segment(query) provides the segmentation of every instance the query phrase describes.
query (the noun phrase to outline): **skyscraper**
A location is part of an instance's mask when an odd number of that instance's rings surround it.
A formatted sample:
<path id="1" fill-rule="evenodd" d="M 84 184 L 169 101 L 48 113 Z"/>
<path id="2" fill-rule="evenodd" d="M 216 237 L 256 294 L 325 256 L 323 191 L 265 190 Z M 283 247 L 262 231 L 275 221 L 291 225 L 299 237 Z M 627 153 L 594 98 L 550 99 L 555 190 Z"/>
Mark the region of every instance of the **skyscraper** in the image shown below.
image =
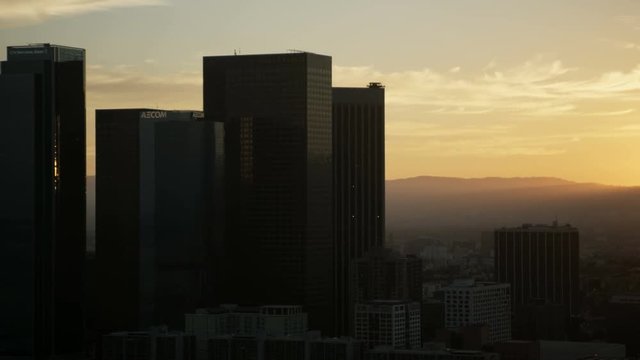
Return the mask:
<path id="1" fill-rule="evenodd" d="M 577 229 L 569 225 L 561 226 L 556 223 L 552 225 L 525 225 L 514 228 L 504 228 L 495 230 L 495 261 L 496 281 L 511 284 L 511 297 L 512 307 L 517 310 L 519 306 L 526 305 L 537 299 L 549 304 L 560 304 L 564 306 L 567 320 L 571 316 L 578 315 L 580 310 L 579 289 L 579 234 Z"/>
<path id="2" fill-rule="evenodd" d="M 142 330 L 153 325 L 165 324 L 173 328 L 182 327 L 185 314 L 208 302 L 216 271 L 217 259 L 216 238 L 213 227 L 217 217 L 214 191 L 221 175 L 216 167 L 220 162 L 222 142 L 222 126 L 203 121 L 203 113 L 195 111 L 170 111 L 145 109 L 96 110 L 96 258 L 100 283 L 99 326 L 101 331 Z"/>
<path id="3" fill-rule="evenodd" d="M 7 47 L 7 60 L 1 63 L 0 88 L 0 167 L 3 171 L 0 180 L 0 279 L 3 288 L 0 301 L 0 356 L 28 356 L 38 359 L 81 353 L 83 343 L 83 277 L 85 245 L 85 50 L 48 44 Z"/>
<path id="4" fill-rule="evenodd" d="M 385 125 L 384 88 L 378 83 L 372 83 L 366 88 L 333 88 L 333 136 L 334 168 L 334 222 L 335 226 L 334 245 L 334 319 L 337 334 L 346 335 L 350 334 L 349 323 L 353 313 L 349 302 L 350 262 L 362 256 L 372 248 L 384 246 L 385 214 Z"/>
<path id="5" fill-rule="evenodd" d="M 227 266 L 228 281 L 219 293 L 221 301 L 249 305 L 300 304 L 309 312 L 310 328 L 331 332 L 333 203 L 332 198 L 333 167 L 332 159 L 331 84 L 331 57 L 302 52 L 296 53 L 266 55 L 216 56 L 204 58 L 204 107 L 207 120 L 225 124 L 225 245 L 229 255 Z"/>
<path id="6" fill-rule="evenodd" d="M 374 248 L 360 258 L 351 262 L 351 286 L 352 292 L 351 297 L 353 302 L 363 302 L 375 300 L 409 300 L 422 303 L 422 263 L 420 258 L 412 255 L 404 255 L 394 250 L 386 248 Z"/>

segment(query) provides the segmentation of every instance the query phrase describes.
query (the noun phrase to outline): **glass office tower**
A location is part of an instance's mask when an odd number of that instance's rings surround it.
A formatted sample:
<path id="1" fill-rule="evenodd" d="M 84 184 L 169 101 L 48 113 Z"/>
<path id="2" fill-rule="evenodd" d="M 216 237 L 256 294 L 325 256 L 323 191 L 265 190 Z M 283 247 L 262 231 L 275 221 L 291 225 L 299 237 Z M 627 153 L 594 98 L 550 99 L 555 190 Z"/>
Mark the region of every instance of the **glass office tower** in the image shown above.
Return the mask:
<path id="1" fill-rule="evenodd" d="M 204 57 L 204 104 L 206 121 L 223 122 L 225 127 L 225 236 L 227 280 L 218 293 L 218 301 L 246 304 L 301 304 L 310 316 L 310 327 L 328 332 L 332 331 L 331 301 L 332 297 L 332 180 L 331 57 L 299 52 L 284 54 Z"/>
<path id="2" fill-rule="evenodd" d="M 385 89 L 380 83 L 371 83 L 367 88 L 333 88 L 333 136 L 334 168 L 334 219 L 335 223 L 334 250 L 334 301 L 336 333 L 340 335 L 354 335 L 350 325 L 353 321 L 354 315 L 353 311 L 354 299 L 349 298 L 354 289 L 349 289 L 350 279 L 350 264 L 372 249 L 384 246 L 385 218 Z"/>
<path id="3" fill-rule="evenodd" d="M 221 263 L 215 258 L 222 253 L 215 248 L 219 237 L 215 233 L 215 223 L 222 204 L 214 199 L 215 186 L 220 183 L 222 174 L 216 166 L 220 167 L 222 154 L 222 125 L 203 121 L 203 113 L 198 111 L 171 111 L 148 109 L 105 109 L 96 111 L 96 259 L 99 280 L 99 304 L 98 333 L 126 330 L 144 330 L 151 326 L 165 324 L 174 329 L 184 327 L 184 315 L 210 303 L 210 288 L 215 286 L 216 267 Z"/>
<path id="4" fill-rule="evenodd" d="M 40 359 L 81 353 L 83 341 L 83 275 L 85 251 L 85 177 L 86 173 L 85 128 L 85 50 L 48 44 L 33 45 L 7 47 L 7 60 L 0 63 L 0 167 L 2 171 L 0 178 L 0 274 L 1 293 L 0 304 L 0 356 L 27 356 Z"/>
<path id="5" fill-rule="evenodd" d="M 579 230 L 571 225 L 559 225 L 555 222 L 551 225 L 539 225 L 525 224 L 520 227 L 496 229 L 494 233 L 495 245 L 495 281 L 511 284 L 511 300 L 513 309 L 517 310 L 534 302 L 541 304 L 554 304 L 564 306 L 565 316 L 567 320 L 580 314 L 579 236 Z"/>

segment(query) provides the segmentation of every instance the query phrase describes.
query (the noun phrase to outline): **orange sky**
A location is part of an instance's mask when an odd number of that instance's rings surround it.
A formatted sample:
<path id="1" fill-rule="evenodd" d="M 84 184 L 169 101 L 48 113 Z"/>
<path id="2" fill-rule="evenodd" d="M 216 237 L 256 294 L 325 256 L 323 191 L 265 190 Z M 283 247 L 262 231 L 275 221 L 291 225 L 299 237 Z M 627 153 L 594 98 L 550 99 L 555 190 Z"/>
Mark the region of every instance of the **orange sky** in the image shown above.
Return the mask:
<path id="1" fill-rule="evenodd" d="M 400 2 L 368 0 L 308 2 L 296 0 L 203 2 L 195 0 L 5 0 L 0 15 L 0 46 L 38 42 L 49 42 L 87 48 L 88 163 L 92 173 L 95 154 L 93 137 L 95 108 L 126 107 L 201 108 L 201 56 L 233 53 L 235 48 L 244 53 L 282 52 L 292 48 L 333 55 L 335 86 L 363 86 L 372 81 L 382 81 L 387 88 L 387 178 L 427 175 L 471 177 L 498 176 L 554 176 L 571 180 L 640 186 L 640 2 L 633 0 L 548 0 L 408 0 Z"/>

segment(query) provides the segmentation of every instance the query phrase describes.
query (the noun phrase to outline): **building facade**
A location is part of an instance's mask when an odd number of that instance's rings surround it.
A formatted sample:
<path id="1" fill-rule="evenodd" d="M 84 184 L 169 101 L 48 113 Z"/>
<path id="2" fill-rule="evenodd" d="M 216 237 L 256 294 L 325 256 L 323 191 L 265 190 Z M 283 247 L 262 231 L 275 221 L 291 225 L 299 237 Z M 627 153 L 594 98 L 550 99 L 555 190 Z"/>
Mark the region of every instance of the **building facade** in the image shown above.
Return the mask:
<path id="1" fill-rule="evenodd" d="M 377 346 L 389 346 L 396 349 L 404 349 L 419 348 L 421 344 L 420 303 L 416 302 L 391 300 L 379 300 L 356 304 L 355 313 L 355 338 L 366 343 L 368 348 L 373 348 Z"/>
<path id="2" fill-rule="evenodd" d="M 386 248 L 374 248 L 361 257 L 351 262 L 351 300 L 355 303 L 376 300 L 408 300 L 422 302 L 422 263 L 419 257 L 411 255 L 404 255 L 394 250 Z"/>
<path id="3" fill-rule="evenodd" d="M 486 283 L 477 283 L 472 280 L 461 280 L 456 282 L 444 289 L 445 301 L 445 327 L 452 330 L 466 327 L 484 325 L 488 326 L 489 332 L 488 342 L 493 343 L 511 340 L 511 323 L 510 284 Z"/>
<path id="4" fill-rule="evenodd" d="M 81 49 L 47 44 L 7 47 L 7 60 L 0 63 L 0 167 L 5 170 L 0 177 L 0 273 L 3 294 L 0 298 L 0 356 L 28 356 L 38 359 L 81 353 L 83 344 L 83 274 L 86 245 L 85 177 L 86 173 L 85 115 L 85 51 Z"/>
<path id="5" fill-rule="evenodd" d="M 165 328 L 154 328 L 148 331 L 124 332 L 119 332 L 108 334 L 103 337 L 102 360 L 196 360 L 195 341 L 194 336 L 175 331 L 169 331 Z"/>
<path id="6" fill-rule="evenodd" d="M 207 120 L 225 124 L 225 210 L 224 231 L 227 281 L 220 289 L 218 303 L 265 304 L 302 304 L 308 313 L 311 325 L 327 333 L 332 331 L 332 301 L 333 173 L 331 101 L 331 57 L 308 53 L 290 53 L 267 55 L 213 56 L 204 58 L 204 107 Z"/>
<path id="7" fill-rule="evenodd" d="M 195 336 L 197 341 L 198 360 L 204 360 L 209 359 L 211 355 L 208 350 L 208 342 L 214 338 L 231 335 L 243 338 L 255 338 L 261 336 L 279 337 L 296 336 L 302 336 L 308 331 L 307 314 L 302 311 L 302 307 L 293 305 L 288 306 L 282 305 L 275 305 L 255 307 L 248 307 L 226 304 L 217 308 L 199 309 L 194 313 L 185 314 L 185 331 Z"/>
<path id="8" fill-rule="evenodd" d="M 520 227 L 495 229 L 495 279 L 499 282 L 511 284 L 511 302 L 514 309 L 540 299 L 546 303 L 565 305 L 567 319 L 580 313 L 579 278 L 579 230 L 569 225 L 562 226 L 555 223 L 551 225 L 532 225 L 526 224 Z"/>
<path id="9" fill-rule="evenodd" d="M 334 321 L 336 328 L 335 333 L 342 335 L 351 335 L 349 320 L 353 317 L 352 305 L 349 300 L 350 292 L 350 263 L 373 248 L 384 246 L 385 226 L 385 120 L 384 87 L 377 83 L 371 83 L 367 88 L 333 88 L 333 155 L 334 177 L 334 222 L 335 226 L 334 245 Z"/>
<path id="10" fill-rule="evenodd" d="M 361 341 L 350 338 L 322 338 L 318 332 L 310 332 L 303 335 L 282 337 L 270 336 L 262 336 L 251 338 L 230 335 L 215 337 L 209 341 L 209 351 L 211 359 L 228 360 L 333 360 L 337 359 L 348 360 L 366 360 L 365 344 Z"/>
<path id="11" fill-rule="evenodd" d="M 218 215 L 214 189 L 221 175 L 218 171 L 221 154 L 222 126 L 203 121 L 203 112 L 142 109 L 96 110 L 96 251 L 97 275 L 100 279 L 98 312 L 103 316 L 97 321 L 102 331 L 143 330 L 151 326 L 165 324 L 173 328 L 182 327 L 185 313 L 193 311 L 209 301 L 221 252 L 217 248 L 214 226 Z"/>

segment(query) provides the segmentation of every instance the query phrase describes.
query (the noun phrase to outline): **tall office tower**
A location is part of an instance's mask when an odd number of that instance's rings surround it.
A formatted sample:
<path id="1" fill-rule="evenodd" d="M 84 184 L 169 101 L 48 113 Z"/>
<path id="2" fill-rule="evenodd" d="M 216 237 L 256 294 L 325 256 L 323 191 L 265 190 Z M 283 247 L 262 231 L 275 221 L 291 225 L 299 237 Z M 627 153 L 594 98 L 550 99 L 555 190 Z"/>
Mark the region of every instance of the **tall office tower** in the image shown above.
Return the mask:
<path id="1" fill-rule="evenodd" d="M 580 311 L 579 286 L 579 234 L 577 229 L 569 225 L 561 226 L 556 223 L 550 226 L 544 225 L 525 225 L 515 228 L 504 228 L 495 230 L 495 281 L 511 284 L 511 298 L 512 306 L 516 311 L 520 306 L 529 304 L 535 299 L 542 299 L 545 303 L 554 304 L 561 304 L 565 306 L 566 318 L 578 315 Z"/>
<path id="2" fill-rule="evenodd" d="M 309 314 L 310 327 L 327 332 L 332 332 L 332 239 L 333 235 L 331 85 L 331 57 L 308 53 L 290 53 L 267 55 L 217 56 L 204 58 L 204 106 L 207 120 L 225 123 L 225 248 L 227 252 L 227 285 L 219 291 L 219 302 L 253 305 L 284 304 L 301 304 Z"/>
<path id="3" fill-rule="evenodd" d="M 82 352 L 83 342 L 83 276 L 85 249 L 85 50 L 48 44 L 35 45 L 7 47 L 7 60 L 1 63 L 0 88 L 0 205 L 0 297 L 0 356 L 25 356 L 40 359 Z"/>
<path id="4" fill-rule="evenodd" d="M 333 88 L 333 112 L 334 198 L 334 313 L 335 333 L 342 335 L 350 334 L 349 321 L 353 314 L 349 304 L 350 263 L 363 255 L 372 248 L 384 246 L 385 218 L 385 123 L 384 88 L 378 83 L 371 83 L 367 88 Z"/>
<path id="5" fill-rule="evenodd" d="M 357 303 L 355 310 L 355 338 L 365 342 L 369 348 L 373 348 L 377 346 L 388 346 L 399 349 L 419 348 L 421 344 L 420 303 L 416 302 L 396 300 L 377 300 L 364 303 Z"/>
<path id="6" fill-rule="evenodd" d="M 150 326 L 164 324 L 172 328 L 183 327 L 184 313 L 192 311 L 208 302 L 208 288 L 214 280 L 217 250 L 213 225 L 217 217 L 214 187 L 221 175 L 215 167 L 221 155 L 222 130 L 220 125 L 203 121 L 203 112 L 139 109 L 96 110 L 96 260 L 100 282 L 99 311 L 102 317 L 99 321 L 100 331 L 143 330 Z"/>
<path id="7" fill-rule="evenodd" d="M 511 340 L 511 322 L 510 289 L 509 284 L 487 283 L 476 282 L 471 280 L 456 281 L 444 290 L 445 300 L 445 324 L 447 329 L 453 330 L 466 327 L 482 325 L 488 326 L 489 332 L 488 342 L 493 343 Z"/>
<path id="8" fill-rule="evenodd" d="M 385 248 L 376 248 L 369 251 L 362 257 L 353 261 L 351 266 L 352 284 L 351 302 L 362 302 L 374 300 L 410 300 L 422 303 L 422 274 L 421 261 L 418 257 L 411 255 L 403 255 L 391 249 Z"/>

